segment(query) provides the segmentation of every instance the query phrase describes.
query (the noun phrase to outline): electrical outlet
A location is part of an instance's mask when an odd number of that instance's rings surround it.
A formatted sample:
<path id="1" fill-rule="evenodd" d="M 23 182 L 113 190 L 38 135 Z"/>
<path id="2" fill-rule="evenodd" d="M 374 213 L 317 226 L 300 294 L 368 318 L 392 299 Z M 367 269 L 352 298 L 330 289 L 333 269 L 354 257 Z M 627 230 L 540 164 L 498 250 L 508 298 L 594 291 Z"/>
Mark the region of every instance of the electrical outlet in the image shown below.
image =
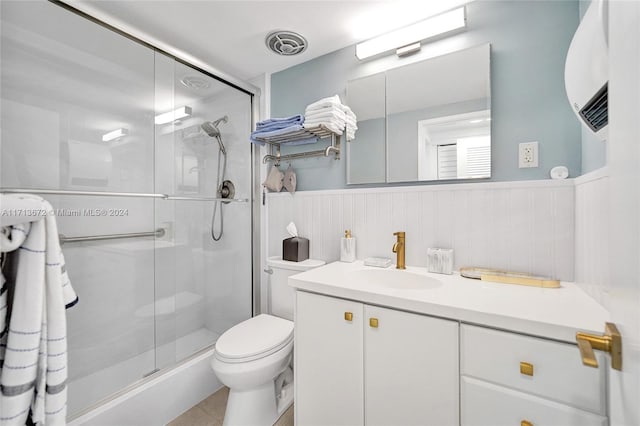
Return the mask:
<path id="1" fill-rule="evenodd" d="M 538 142 L 528 142 L 524 143 L 519 143 L 519 168 L 533 168 L 538 167 Z"/>

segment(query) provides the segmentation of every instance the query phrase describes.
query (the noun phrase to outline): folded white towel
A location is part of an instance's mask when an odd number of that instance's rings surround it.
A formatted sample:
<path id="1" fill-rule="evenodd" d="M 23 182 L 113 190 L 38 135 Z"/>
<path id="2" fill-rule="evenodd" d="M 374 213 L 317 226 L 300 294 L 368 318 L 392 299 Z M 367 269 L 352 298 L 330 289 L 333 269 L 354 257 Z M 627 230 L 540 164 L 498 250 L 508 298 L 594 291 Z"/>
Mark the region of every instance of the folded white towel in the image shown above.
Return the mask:
<path id="1" fill-rule="evenodd" d="M 325 126 L 341 130 L 345 128 L 345 124 L 343 120 L 329 119 L 320 120 L 305 122 L 304 126 L 308 129 L 309 128 L 316 127 L 320 125 L 325 125 Z"/>
<path id="2" fill-rule="evenodd" d="M 305 115 L 305 121 L 311 120 L 324 119 L 324 118 L 337 119 L 344 121 L 347 119 L 346 114 L 342 110 L 338 109 L 334 109 L 326 108 L 328 109 L 319 110 Z"/>
<path id="3" fill-rule="evenodd" d="M 307 128 L 316 126 L 320 124 L 331 124 L 341 129 L 345 128 L 346 124 L 344 120 L 338 118 L 330 117 L 325 118 L 312 119 L 305 123 L 305 127 Z"/>
<path id="4" fill-rule="evenodd" d="M 346 124 L 351 126 L 357 128 L 357 121 L 351 118 L 347 117 L 345 120 L 345 122 Z"/>
<path id="5" fill-rule="evenodd" d="M 354 140 L 357 127 L 357 117 L 350 107 L 341 103 L 338 94 L 330 97 L 324 98 L 310 104 L 305 109 L 305 119 L 304 128 L 311 128 L 323 125 L 335 133 L 341 135 L 346 132 L 347 140 Z"/>
<path id="6" fill-rule="evenodd" d="M 318 125 L 323 125 L 334 133 L 338 135 L 342 135 L 343 133 L 344 128 L 343 126 L 341 127 L 335 123 L 331 122 L 321 122 L 319 123 L 310 123 L 308 126 L 306 122 L 305 124 L 305 128 L 312 128 L 320 126 Z"/>
<path id="7" fill-rule="evenodd" d="M 338 95 L 334 95 L 334 96 L 323 98 L 310 104 L 306 107 L 305 111 L 312 111 L 317 109 L 321 109 L 327 107 L 338 106 L 342 104 Z"/>

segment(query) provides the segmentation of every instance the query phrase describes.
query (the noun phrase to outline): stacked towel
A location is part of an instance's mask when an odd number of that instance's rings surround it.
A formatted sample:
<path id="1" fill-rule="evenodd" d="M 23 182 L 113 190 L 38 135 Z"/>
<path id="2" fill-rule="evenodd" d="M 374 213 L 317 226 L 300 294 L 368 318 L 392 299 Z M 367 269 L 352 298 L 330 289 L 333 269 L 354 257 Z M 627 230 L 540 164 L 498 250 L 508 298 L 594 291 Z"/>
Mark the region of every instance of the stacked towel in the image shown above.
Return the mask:
<path id="1" fill-rule="evenodd" d="M 342 104 L 338 95 L 333 96 L 321 99 L 308 105 L 305 110 L 305 117 L 304 128 L 313 128 L 322 125 L 338 135 L 342 135 L 345 129 L 347 130 L 347 140 L 352 140 L 355 136 L 355 130 L 357 130 L 357 120 L 355 115 L 351 109 L 347 106 Z"/>
<path id="2" fill-rule="evenodd" d="M 304 117 L 299 114 L 293 116 L 282 118 L 272 118 L 261 121 L 256 124 L 256 132 L 277 130 L 279 129 L 286 128 L 293 125 L 299 124 L 301 125 L 304 121 Z"/>
<path id="3" fill-rule="evenodd" d="M 342 105 L 344 111 L 346 116 L 345 123 L 346 121 L 346 137 L 348 141 L 355 139 L 355 133 L 358 128 L 357 125 L 357 118 L 355 114 L 351 109 L 351 108 L 345 105 Z"/>
<path id="4" fill-rule="evenodd" d="M 292 145 L 299 145 L 317 142 L 317 137 L 309 137 L 305 131 L 303 125 L 304 121 L 304 117 L 298 114 L 290 117 L 280 118 L 272 118 L 261 121 L 256 124 L 256 130 L 251 133 L 250 139 L 253 144 L 264 145 L 266 139 L 285 135 L 290 136 L 300 135 L 301 139 L 287 144 Z"/>
<path id="5" fill-rule="evenodd" d="M 1 321 L 3 328 L 0 332 L 0 424 L 7 425 L 32 423 L 37 424 L 65 424 L 66 406 L 67 353 L 65 308 L 74 305 L 78 300 L 69 281 L 58 239 L 57 227 L 53 216 L 49 215 L 37 221 L 3 228 L 0 234 L 0 248 L 4 251 L 12 251 L 11 264 L 15 266 L 9 271 L 8 280 L 0 279 L 2 286 L 0 293 L 11 293 L 9 311 L 1 310 L 4 317 Z M 37 197 L 41 202 L 43 211 L 49 212 L 53 209 L 49 203 Z"/>

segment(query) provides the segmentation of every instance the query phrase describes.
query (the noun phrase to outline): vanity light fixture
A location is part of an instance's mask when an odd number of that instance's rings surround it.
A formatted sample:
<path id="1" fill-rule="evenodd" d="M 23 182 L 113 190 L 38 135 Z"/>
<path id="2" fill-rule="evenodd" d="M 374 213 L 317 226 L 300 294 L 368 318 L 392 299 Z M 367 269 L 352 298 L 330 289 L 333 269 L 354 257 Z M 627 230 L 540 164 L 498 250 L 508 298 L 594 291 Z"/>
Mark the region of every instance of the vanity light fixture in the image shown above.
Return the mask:
<path id="1" fill-rule="evenodd" d="M 127 135 L 128 133 L 128 129 L 124 128 L 120 128 L 113 131 L 107 133 L 102 136 L 102 140 L 103 142 L 107 142 L 112 141 Z"/>
<path id="2" fill-rule="evenodd" d="M 155 116 L 155 124 L 164 124 L 172 122 L 192 115 L 192 108 L 188 106 L 184 106 L 175 110 Z"/>
<path id="3" fill-rule="evenodd" d="M 421 41 L 456 30 L 466 27 L 466 20 L 465 7 L 461 7 L 456 9 L 437 15 L 416 23 L 382 35 L 363 42 L 356 45 L 356 57 L 361 60 L 400 47 L 397 52 L 399 56 L 408 54 L 419 50 L 419 45 Z"/>
<path id="4" fill-rule="evenodd" d="M 410 55 L 417 52 L 421 50 L 421 42 L 417 42 L 412 44 L 399 48 L 396 50 L 396 54 L 398 57 L 402 57 Z"/>

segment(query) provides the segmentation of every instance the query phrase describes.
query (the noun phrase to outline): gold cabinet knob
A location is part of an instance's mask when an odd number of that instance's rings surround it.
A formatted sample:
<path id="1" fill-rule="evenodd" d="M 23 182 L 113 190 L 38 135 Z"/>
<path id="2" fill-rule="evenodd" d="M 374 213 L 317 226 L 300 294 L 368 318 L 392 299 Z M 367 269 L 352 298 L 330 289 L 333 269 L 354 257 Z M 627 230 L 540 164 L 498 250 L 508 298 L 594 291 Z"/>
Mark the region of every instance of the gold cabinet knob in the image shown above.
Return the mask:
<path id="1" fill-rule="evenodd" d="M 353 319 L 353 313 L 351 312 L 345 312 L 344 315 L 344 319 L 347 321 L 352 321 Z"/>
<path id="2" fill-rule="evenodd" d="M 521 426 L 535 426 L 531 422 L 526 420 L 522 420 L 521 422 Z"/>
<path id="3" fill-rule="evenodd" d="M 370 317 L 369 322 L 370 327 L 374 328 L 378 328 L 378 319 L 376 318 L 371 318 Z"/>
<path id="4" fill-rule="evenodd" d="M 533 376 L 534 374 L 534 367 L 532 364 L 525 362 L 520 362 L 520 373 L 524 375 Z"/>

